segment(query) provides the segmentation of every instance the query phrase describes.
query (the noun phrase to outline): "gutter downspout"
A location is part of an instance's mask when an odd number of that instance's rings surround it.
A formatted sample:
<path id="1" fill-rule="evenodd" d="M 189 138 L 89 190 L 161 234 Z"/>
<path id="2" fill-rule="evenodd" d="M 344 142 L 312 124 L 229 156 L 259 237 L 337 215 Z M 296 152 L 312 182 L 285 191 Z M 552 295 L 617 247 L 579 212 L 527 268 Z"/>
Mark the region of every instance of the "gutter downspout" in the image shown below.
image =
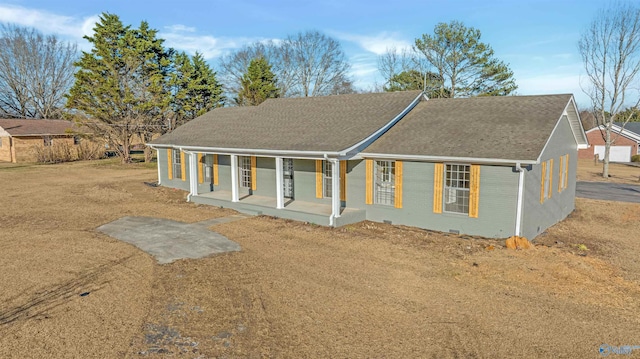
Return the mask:
<path id="1" fill-rule="evenodd" d="M 155 147 L 147 144 L 151 149 L 156 151 L 157 153 L 156 158 L 157 156 L 157 163 L 158 181 L 158 185 L 161 185 L 161 173 L 159 157 L 159 152 L 158 148 Z"/>
<path id="2" fill-rule="evenodd" d="M 518 192 L 517 201 L 516 215 L 515 226 L 515 231 L 514 236 L 521 236 L 521 221 L 523 202 L 524 180 L 525 169 L 520 166 L 522 165 L 518 162 L 515 166 L 516 171 L 519 172 Z"/>

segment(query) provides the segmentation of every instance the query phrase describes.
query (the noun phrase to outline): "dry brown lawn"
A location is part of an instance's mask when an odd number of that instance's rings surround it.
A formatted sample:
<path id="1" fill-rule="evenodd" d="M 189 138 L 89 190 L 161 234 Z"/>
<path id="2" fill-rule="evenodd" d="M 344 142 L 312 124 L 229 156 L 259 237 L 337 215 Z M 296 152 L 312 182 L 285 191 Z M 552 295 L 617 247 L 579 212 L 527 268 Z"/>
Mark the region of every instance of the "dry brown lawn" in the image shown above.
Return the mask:
<path id="1" fill-rule="evenodd" d="M 614 163 L 610 163 L 609 172 L 609 179 L 605 179 L 602 175 L 603 171 L 603 163 L 595 163 L 594 160 L 588 159 L 578 159 L 577 178 L 580 181 L 624 183 L 638 185 L 640 185 L 640 164 L 637 166 Z"/>
<path id="2" fill-rule="evenodd" d="M 106 161 L 43 166 L 0 166 L 0 358 L 154 358 L 167 357 L 202 358 L 383 358 L 532 358 L 537 357 L 596 358 L 600 344 L 640 345 L 640 265 L 639 261 L 640 205 L 577 199 L 577 210 L 566 220 L 539 237 L 533 250 L 521 251 L 506 250 L 502 241 L 458 236 L 369 222 L 333 229 L 267 217 L 257 217 L 211 227 L 243 246 L 240 252 L 158 266 L 146 253 L 95 231 L 96 227 L 125 215 L 154 216 L 190 222 L 229 215 L 232 211 L 184 203 L 184 192 L 145 186 L 143 181 L 155 181 L 156 170 L 135 165 L 125 167 Z"/>

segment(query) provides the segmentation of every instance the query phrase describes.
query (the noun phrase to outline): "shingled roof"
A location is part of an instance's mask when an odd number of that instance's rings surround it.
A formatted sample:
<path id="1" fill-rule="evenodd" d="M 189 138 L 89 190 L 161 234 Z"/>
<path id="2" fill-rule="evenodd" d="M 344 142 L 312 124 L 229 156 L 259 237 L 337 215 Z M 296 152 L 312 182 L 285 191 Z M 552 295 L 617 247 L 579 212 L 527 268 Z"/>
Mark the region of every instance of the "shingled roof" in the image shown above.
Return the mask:
<path id="1" fill-rule="evenodd" d="M 557 122 L 572 98 L 570 94 L 557 95 L 486 97 L 446 99 L 431 99 L 420 103 L 406 116 L 364 151 L 364 155 L 370 154 L 408 155 L 442 157 L 458 157 L 484 159 L 536 160 L 541 153 Z"/>
<path id="2" fill-rule="evenodd" d="M 278 151 L 319 151 L 336 152 L 345 150 L 361 142 L 386 125 L 400 114 L 421 95 L 420 91 L 340 95 L 319 97 L 270 99 L 255 107 L 217 108 L 183 125 L 151 142 L 155 145 L 188 146 L 224 149 L 248 149 Z"/>
<path id="3" fill-rule="evenodd" d="M 623 122 L 614 122 L 614 124 L 620 127 L 624 125 L 624 129 L 627 131 L 631 132 L 638 136 L 640 136 L 640 122 L 628 122 L 625 124 L 621 123 Z"/>
<path id="4" fill-rule="evenodd" d="M 31 136 L 54 135 L 67 135 L 73 128 L 72 122 L 63 120 L 52 120 L 30 119 L 0 119 L 0 128 L 12 136 Z"/>

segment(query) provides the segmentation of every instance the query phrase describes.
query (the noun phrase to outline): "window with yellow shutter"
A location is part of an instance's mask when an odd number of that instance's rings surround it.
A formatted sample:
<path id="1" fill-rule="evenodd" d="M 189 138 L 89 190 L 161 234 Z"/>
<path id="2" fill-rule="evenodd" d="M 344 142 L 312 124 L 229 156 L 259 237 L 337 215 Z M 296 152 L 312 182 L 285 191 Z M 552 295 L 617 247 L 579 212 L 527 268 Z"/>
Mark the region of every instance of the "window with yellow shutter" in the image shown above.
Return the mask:
<path id="1" fill-rule="evenodd" d="M 471 183 L 471 165 L 455 164 L 445 164 L 445 173 L 443 193 L 444 211 L 447 212 L 469 214 L 469 203 Z"/>

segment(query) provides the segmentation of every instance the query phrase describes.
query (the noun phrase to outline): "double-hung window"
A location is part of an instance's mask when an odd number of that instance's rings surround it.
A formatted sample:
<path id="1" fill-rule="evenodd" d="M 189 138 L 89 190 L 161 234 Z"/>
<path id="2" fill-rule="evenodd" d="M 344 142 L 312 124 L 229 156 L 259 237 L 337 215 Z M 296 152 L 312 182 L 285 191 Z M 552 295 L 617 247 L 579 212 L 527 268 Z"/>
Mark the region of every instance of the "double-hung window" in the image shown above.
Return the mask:
<path id="1" fill-rule="evenodd" d="M 333 176 L 331 162 L 327 161 L 323 161 L 323 197 L 327 198 L 331 198 L 332 196 L 332 174 Z"/>
<path id="2" fill-rule="evenodd" d="M 238 168 L 239 172 L 240 187 L 245 188 L 252 188 L 252 184 L 251 161 L 251 157 L 247 156 L 239 156 L 238 160 L 239 164 Z"/>
<path id="3" fill-rule="evenodd" d="M 395 204 L 395 161 L 375 161 L 375 182 L 374 201 L 376 204 L 391 205 Z"/>
<path id="4" fill-rule="evenodd" d="M 444 211 L 448 212 L 465 214 L 469 214 L 470 180 L 470 165 L 458 164 L 446 164 L 445 171 L 445 181 L 443 191 Z"/>
<path id="5" fill-rule="evenodd" d="M 50 136 L 43 136 L 43 143 L 45 147 L 47 147 L 52 146 L 53 142 L 53 138 Z"/>
<path id="6" fill-rule="evenodd" d="M 174 148 L 172 156 L 173 166 L 173 174 L 174 178 L 178 179 L 182 179 L 182 171 L 181 156 L 181 152 L 178 150 L 176 150 Z"/>

